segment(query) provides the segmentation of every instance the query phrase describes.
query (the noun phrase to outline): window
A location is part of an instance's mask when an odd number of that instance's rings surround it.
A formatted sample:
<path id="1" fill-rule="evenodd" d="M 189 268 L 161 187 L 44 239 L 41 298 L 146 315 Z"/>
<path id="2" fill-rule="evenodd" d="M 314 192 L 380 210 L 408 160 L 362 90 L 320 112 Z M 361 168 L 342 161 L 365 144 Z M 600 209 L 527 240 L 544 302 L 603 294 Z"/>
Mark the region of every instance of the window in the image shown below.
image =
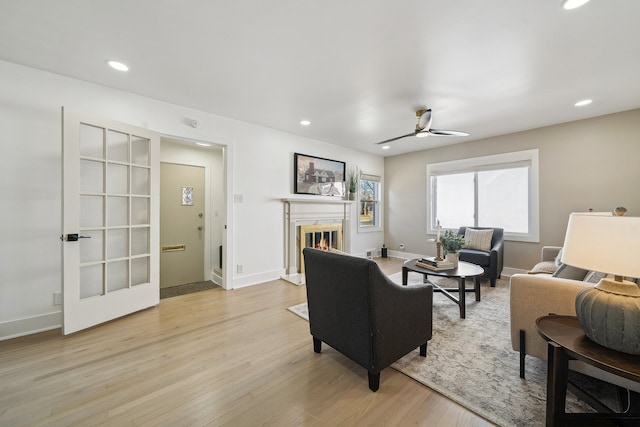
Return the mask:
<path id="1" fill-rule="evenodd" d="M 435 234 L 437 220 L 444 229 L 456 229 L 461 226 L 498 227 L 505 229 L 505 239 L 534 242 L 539 242 L 538 185 L 538 150 L 524 151 L 427 165 L 427 229 L 429 234 Z"/>
<path id="2" fill-rule="evenodd" d="M 371 175 L 361 173 L 359 181 L 360 186 L 358 203 L 359 209 L 358 231 L 381 231 L 381 226 L 380 198 L 381 190 L 381 176 Z"/>

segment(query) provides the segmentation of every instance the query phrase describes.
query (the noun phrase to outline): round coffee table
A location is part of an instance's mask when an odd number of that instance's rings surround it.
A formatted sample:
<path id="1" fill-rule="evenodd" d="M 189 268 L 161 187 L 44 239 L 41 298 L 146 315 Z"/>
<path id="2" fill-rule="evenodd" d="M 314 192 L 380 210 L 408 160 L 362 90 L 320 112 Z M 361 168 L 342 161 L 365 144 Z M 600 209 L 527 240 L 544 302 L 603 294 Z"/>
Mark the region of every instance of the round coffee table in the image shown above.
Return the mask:
<path id="1" fill-rule="evenodd" d="M 415 265 L 418 259 L 411 259 L 404 263 L 402 269 L 402 284 L 407 286 L 408 274 L 410 270 L 424 275 L 424 281 L 433 285 L 434 292 L 441 292 L 460 307 L 460 318 L 465 318 L 466 313 L 465 310 L 466 301 L 465 296 L 466 292 L 475 292 L 476 301 L 481 301 L 480 286 L 480 277 L 485 273 L 481 267 L 471 263 L 459 261 L 457 269 L 435 271 Z M 458 288 L 446 288 L 428 279 L 428 276 L 439 276 L 458 280 Z M 466 278 L 474 278 L 474 288 L 466 288 L 465 283 Z M 450 292 L 459 292 L 457 298 Z"/>

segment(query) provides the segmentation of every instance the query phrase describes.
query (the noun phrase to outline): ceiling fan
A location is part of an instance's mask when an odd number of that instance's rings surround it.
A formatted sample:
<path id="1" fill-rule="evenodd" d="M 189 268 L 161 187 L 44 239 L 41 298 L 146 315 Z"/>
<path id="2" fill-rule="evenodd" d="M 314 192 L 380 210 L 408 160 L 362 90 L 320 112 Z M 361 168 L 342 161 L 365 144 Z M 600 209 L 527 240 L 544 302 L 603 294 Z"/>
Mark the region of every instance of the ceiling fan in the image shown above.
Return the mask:
<path id="1" fill-rule="evenodd" d="M 375 144 L 383 144 L 395 141 L 407 137 L 415 136 L 418 137 L 425 137 L 429 135 L 440 136 L 468 136 L 468 133 L 464 132 L 449 130 L 440 130 L 431 128 L 432 116 L 432 109 L 420 109 L 416 111 L 416 117 L 418 121 L 414 132 L 382 141 Z"/>

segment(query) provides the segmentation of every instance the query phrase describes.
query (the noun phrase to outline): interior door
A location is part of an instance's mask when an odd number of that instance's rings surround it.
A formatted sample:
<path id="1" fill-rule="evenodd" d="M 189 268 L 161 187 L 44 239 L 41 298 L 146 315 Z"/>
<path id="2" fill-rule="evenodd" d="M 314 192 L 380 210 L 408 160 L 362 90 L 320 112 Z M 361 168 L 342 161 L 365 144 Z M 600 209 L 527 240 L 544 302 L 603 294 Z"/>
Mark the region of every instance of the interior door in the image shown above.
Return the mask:
<path id="1" fill-rule="evenodd" d="M 160 288 L 204 281 L 205 199 L 205 171 L 204 167 L 161 162 L 160 177 L 160 243 L 161 247 L 160 260 Z"/>
<path id="2" fill-rule="evenodd" d="M 159 304 L 159 135 L 147 130 L 63 109 L 63 211 L 62 215 L 63 265 L 63 333 L 68 334 Z"/>

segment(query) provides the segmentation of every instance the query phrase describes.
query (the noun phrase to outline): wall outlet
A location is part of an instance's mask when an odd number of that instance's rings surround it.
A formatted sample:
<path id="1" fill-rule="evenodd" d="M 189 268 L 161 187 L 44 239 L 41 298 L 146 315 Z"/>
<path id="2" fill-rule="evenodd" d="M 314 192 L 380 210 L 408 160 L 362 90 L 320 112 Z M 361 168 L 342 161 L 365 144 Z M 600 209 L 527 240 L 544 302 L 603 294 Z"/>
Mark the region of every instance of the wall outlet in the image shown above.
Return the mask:
<path id="1" fill-rule="evenodd" d="M 234 203 L 240 204 L 243 203 L 243 195 L 241 194 L 234 194 Z"/>
<path id="2" fill-rule="evenodd" d="M 54 292 L 53 295 L 53 304 L 54 306 L 58 306 L 62 305 L 62 293 L 60 292 Z"/>
<path id="3" fill-rule="evenodd" d="M 238 264 L 236 268 L 237 273 L 243 273 L 243 266 L 242 264 Z"/>

